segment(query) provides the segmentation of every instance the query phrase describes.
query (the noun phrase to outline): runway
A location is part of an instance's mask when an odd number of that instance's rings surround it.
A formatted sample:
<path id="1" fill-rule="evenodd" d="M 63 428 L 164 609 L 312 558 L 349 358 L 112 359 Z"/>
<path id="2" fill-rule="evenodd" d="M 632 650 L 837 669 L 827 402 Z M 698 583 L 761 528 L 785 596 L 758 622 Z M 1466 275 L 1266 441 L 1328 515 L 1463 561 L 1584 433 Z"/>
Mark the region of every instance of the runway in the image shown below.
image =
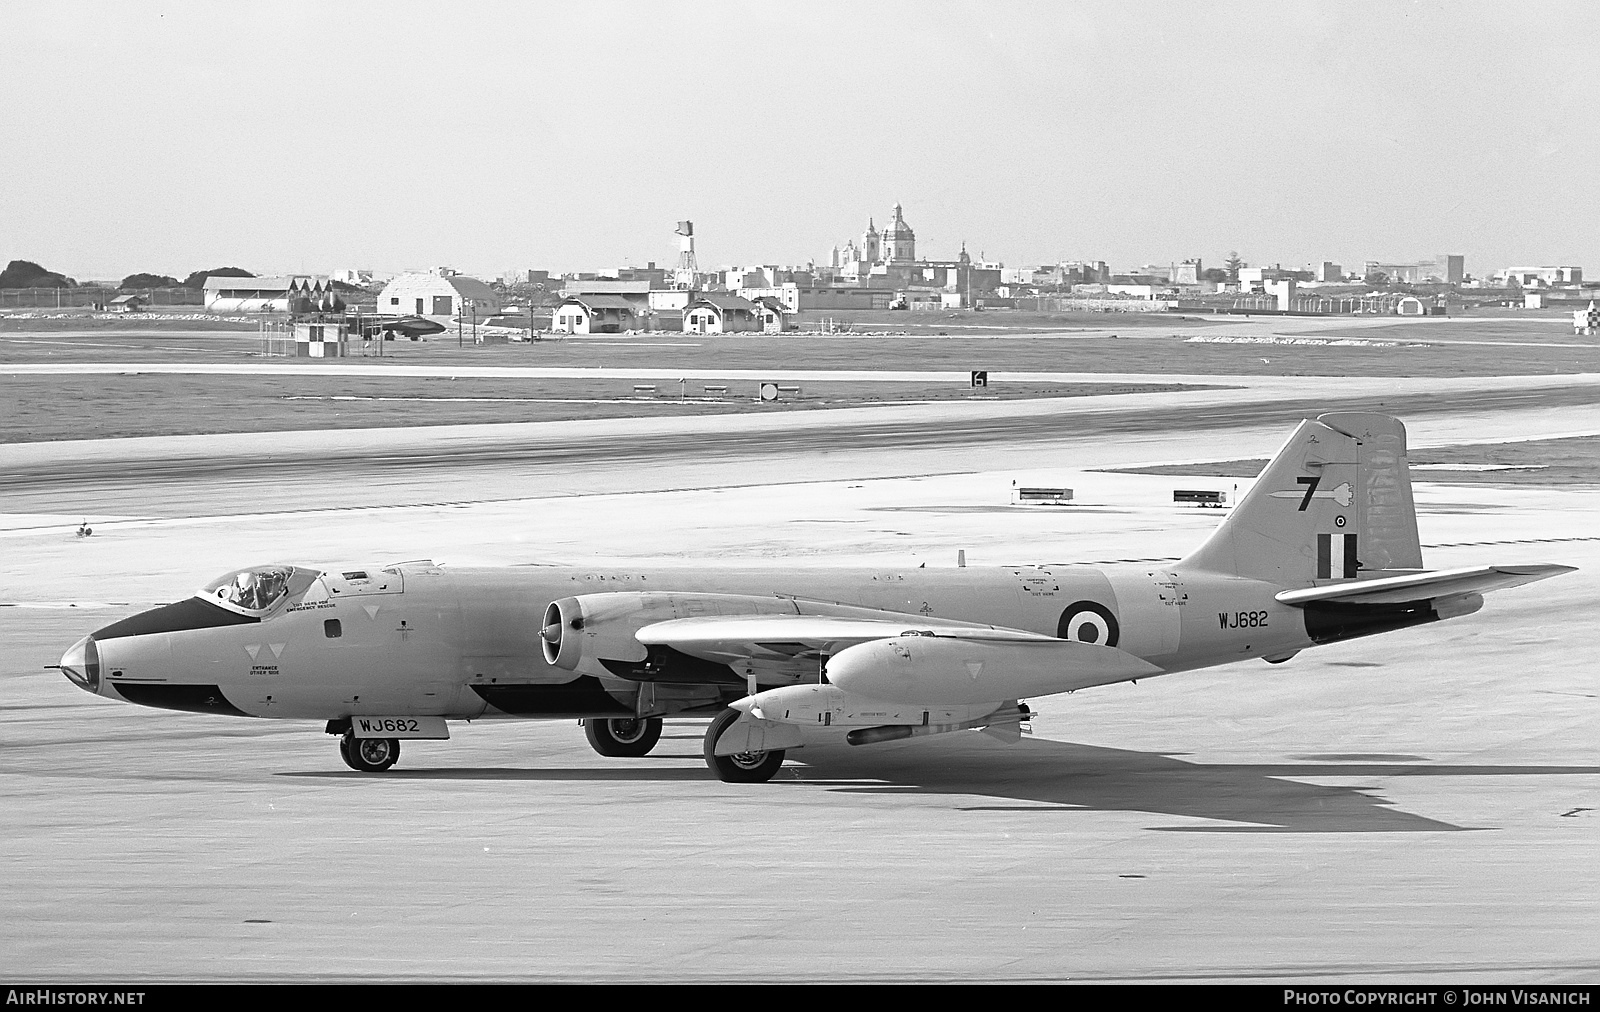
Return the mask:
<path id="1" fill-rule="evenodd" d="M 1345 378 L 1212 377 L 1206 389 L 1068 398 L 886 406 L 805 412 L 662 419 L 611 419 L 583 421 L 72 441 L 0 446 L 0 492 L 26 509 L 49 501 L 60 511 L 102 515 L 134 508 L 127 501 L 158 485 L 172 489 L 164 503 L 175 504 L 191 481 L 302 483 L 328 506 L 397 504 L 395 480 L 429 487 L 419 503 L 468 497 L 441 493 L 440 486 L 481 485 L 513 474 L 518 486 L 491 495 L 544 494 L 578 476 L 586 488 L 592 474 L 625 467 L 631 476 L 665 470 L 665 480 L 632 488 L 677 488 L 706 461 L 798 459 L 813 464 L 862 451 L 898 466 L 850 473 L 877 477 L 949 471 L 952 451 L 987 451 L 1022 445 L 1053 454 L 1062 466 L 1094 466 L 1083 450 L 1111 438 L 1160 439 L 1180 411 L 1188 429 L 1222 438 L 1292 425 L 1296 419 L 1335 409 L 1399 412 L 1410 421 L 1419 446 L 1450 431 L 1467 441 L 1489 438 L 1469 425 L 1481 412 L 1497 412 L 1503 432 L 1569 435 L 1600 431 L 1600 423 L 1573 408 L 1592 408 L 1600 398 L 1600 374 L 1517 378 L 1387 379 L 1356 384 Z M 803 465 L 799 477 L 828 473 Z M 1120 382 L 1150 381 L 1150 376 L 1130 376 Z M 1505 430 L 1516 417 L 1523 427 Z"/>
<path id="2" fill-rule="evenodd" d="M 1309 402 L 1288 383 L 1244 403 L 1189 404 L 1168 393 L 1124 406 L 874 409 L 828 418 L 619 420 L 400 437 L 392 431 L 340 440 L 203 437 L 97 445 L 0 449 L 7 504 L 0 581 L 0 727 L 0 963 L 14 976 L 64 981 L 919 981 L 1600 982 L 1600 748 L 1590 636 L 1600 572 L 1596 489 L 1416 483 L 1427 564 L 1565 562 L 1580 572 L 1498 595 L 1471 617 L 1307 652 L 1286 665 L 1242 664 L 1040 700 L 1034 736 L 1011 748 L 972 733 L 864 748 L 801 748 L 774 783 L 723 785 L 705 772 L 696 725 L 678 725 L 647 759 L 601 759 L 571 723 L 495 722 L 456 727 L 451 742 L 411 742 L 391 776 L 349 773 L 318 726 L 151 711 L 87 696 L 44 667 L 83 632 L 239 565 L 268 558 L 388 560 L 431 556 L 450 565 L 643 558 L 692 566 L 710 557 L 776 568 L 843 563 L 969 565 L 1177 556 L 1203 538 L 1218 516 L 1171 505 L 1173 485 L 1223 488 L 1238 481 L 1095 472 L 1097 467 L 1266 455 Z M 1414 444 L 1539 437 L 1593 430 L 1591 384 L 1570 377 L 1406 391 Z M 1083 511 L 1009 509 L 1010 482 L 1049 478 L 1077 488 Z M 89 540 L 69 531 L 91 503 L 106 521 Z M 1319 410 L 1375 402 L 1356 392 Z"/>

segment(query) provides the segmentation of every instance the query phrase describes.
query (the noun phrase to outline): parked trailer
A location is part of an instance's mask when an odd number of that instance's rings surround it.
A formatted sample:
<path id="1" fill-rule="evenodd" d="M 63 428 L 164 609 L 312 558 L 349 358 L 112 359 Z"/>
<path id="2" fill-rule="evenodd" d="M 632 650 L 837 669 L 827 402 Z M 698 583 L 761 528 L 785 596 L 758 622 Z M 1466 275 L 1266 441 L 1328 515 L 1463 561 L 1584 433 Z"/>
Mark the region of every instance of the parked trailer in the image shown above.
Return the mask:
<path id="1" fill-rule="evenodd" d="M 1073 498 L 1073 488 L 1022 487 L 1015 490 L 1015 501 L 1020 504 L 1055 505 L 1070 505 Z"/>
<path id="2" fill-rule="evenodd" d="M 1201 490 L 1180 490 L 1174 490 L 1173 499 L 1174 503 L 1191 503 L 1201 507 L 1221 508 L 1226 502 L 1226 493 L 1221 491 Z"/>

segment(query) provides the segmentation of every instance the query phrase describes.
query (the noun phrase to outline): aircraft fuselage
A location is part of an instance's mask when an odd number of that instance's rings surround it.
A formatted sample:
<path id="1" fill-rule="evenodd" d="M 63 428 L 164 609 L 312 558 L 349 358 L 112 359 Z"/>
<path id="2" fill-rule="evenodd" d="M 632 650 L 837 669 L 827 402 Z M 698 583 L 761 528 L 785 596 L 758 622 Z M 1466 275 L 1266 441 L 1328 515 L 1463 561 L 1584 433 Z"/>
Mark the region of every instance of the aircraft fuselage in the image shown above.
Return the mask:
<path id="1" fill-rule="evenodd" d="M 592 594 L 668 592 L 691 603 L 695 594 L 803 599 L 904 614 L 908 630 L 924 617 L 979 623 L 1115 646 L 1170 672 L 1250 658 L 1286 655 L 1312 644 L 1305 611 L 1277 603 L 1272 583 L 1148 566 L 793 569 L 778 574 L 749 568 L 450 568 L 410 563 L 388 569 L 386 585 L 351 583 L 329 570 L 308 590 L 285 600 L 264 616 L 245 616 L 196 596 L 106 627 L 92 636 L 98 656 L 98 694 L 152 706 L 260 717 L 334 720 L 357 715 L 433 715 L 447 718 L 655 716 L 700 710 L 712 714 L 745 693 L 745 678 L 734 672 L 689 686 L 682 677 L 657 685 L 598 669 L 575 672 L 550 664 L 541 648 L 541 619 L 552 600 Z M 787 684 L 797 679 L 782 672 L 762 672 L 761 685 Z"/>

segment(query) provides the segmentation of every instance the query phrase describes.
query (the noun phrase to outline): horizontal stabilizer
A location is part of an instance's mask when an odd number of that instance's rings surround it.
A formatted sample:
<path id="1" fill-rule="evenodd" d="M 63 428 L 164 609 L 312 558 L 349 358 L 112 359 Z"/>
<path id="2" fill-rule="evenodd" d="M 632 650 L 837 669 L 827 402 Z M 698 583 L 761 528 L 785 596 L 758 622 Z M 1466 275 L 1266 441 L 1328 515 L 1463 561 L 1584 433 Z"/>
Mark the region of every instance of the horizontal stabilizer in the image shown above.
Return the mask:
<path id="1" fill-rule="evenodd" d="M 1573 571 L 1575 567 L 1551 564 L 1520 566 L 1480 566 L 1411 574 L 1368 580 L 1360 580 L 1278 593 L 1275 600 L 1287 605 L 1301 607 L 1316 602 L 1336 602 L 1356 604 L 1401 604 L 1464 594 L 1478 594 L 1522 585 Z"/>
<path id="2" fill-rule="evenodd" d="M 709 616 L 669 620 L 642 627 L 634 636 L 645 646 L 667 646 L 683 653 L 717 663 L 734 663 L 748 658 L 769 659 L 833 655 L 855 645 L 908 634 L 997 642 L 1056 642 L 1054 637 L 1007 628 L 921 618 L 910 614 L 897 618 L 886 612 L 884 618 L 857 618 L 808 615 L 769 615 Z"/>

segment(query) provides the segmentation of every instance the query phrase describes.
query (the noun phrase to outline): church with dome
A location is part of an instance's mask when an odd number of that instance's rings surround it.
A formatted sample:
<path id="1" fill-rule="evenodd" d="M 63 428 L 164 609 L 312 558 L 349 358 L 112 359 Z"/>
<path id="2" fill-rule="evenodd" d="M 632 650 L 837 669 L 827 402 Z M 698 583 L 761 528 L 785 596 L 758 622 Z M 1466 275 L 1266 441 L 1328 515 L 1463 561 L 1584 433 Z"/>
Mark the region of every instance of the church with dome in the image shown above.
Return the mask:
<path id="1" fill-rule="evenodd" d="M 880 232 L 871 218 L 859 242 L 853 238 L 830 252 L 829 269 L 836 282 L 874 288 L 913 289 L 935 289 L 954 292 L 991 291 L 1000 281 L 1000 269 L 973 263 L 963 243 L 958 258 L 948 261 L 918 260 L 916 233 L 905 219 L 903 206 L 897 202 L 892 209 L 892 216 Z"/>
<path id="2" fill-rule="evenodd" d="M 875 220 L 870 218 L 859 244 L 853 239 L 847 242 L 843 248 L 835 247 L 830 258 L 830 265 L 844 275 L 862 277 L 869 275 L 874 267 L 895 264 L 909 264 L 915 261 L 915 233 L 904 217 L 902 204 L 895 203 L 892 213 L 892 220 L 881 233 L 875 226 Z"/>

